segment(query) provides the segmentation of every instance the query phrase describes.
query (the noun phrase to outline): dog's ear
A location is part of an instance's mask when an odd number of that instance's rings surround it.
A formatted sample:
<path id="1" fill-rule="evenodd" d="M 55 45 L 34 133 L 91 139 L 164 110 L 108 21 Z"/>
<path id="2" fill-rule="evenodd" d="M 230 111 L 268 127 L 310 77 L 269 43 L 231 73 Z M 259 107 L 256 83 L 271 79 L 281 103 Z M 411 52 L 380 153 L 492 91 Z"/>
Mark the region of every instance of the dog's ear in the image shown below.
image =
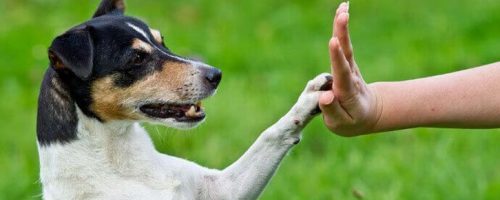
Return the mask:
<path id="1" fill-rule="evenodd" d="M 125 10 L 125 5 L 124 0 L 102 0 L 97 10 L 93 16 L 93 18 L 95 18 L 104 15 L 110 14 L 123 15 L 123 14 Z"/>
<path id="2" fill-rule="evenodd" d="M 73 29 L 58 37 L 53 41 L 51 46 L 49 49 L 49 57 L 52 67 L 57 71 L 65 70 L 69 70 L 82 80 L 85 80 L 91 75 L 93 67 L 94 50 L 93 43 L 90 32 L 90 27 L 85 27 L 83 28 Z"/>

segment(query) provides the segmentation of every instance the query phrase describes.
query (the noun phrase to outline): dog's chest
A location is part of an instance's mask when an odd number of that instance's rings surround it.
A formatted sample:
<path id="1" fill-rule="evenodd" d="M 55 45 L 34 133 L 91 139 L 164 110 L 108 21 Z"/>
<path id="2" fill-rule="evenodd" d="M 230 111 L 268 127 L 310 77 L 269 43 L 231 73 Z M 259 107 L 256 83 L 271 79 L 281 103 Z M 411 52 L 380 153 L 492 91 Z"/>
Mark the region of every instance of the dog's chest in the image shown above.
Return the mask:
<path id="1" fill-rule="evenodd" d="M 51 169 L 42 167 L 41 180 L 44 186 L 44 193 L 45 199 L 146 199 L 194 199 L 195 191 L 188 191 L 192 189 L 186 181 L 179 177 L 171 171 L 166 170 L 162 167 L 149 164 L 137 166 L 137 162 L 133 167 L 130 163 L 123 163 L 123 169 L 109 168 L 108 164 L 102 163 L 97 159 L 91 158 L 79 157 L 80 164 L 85 165 L 76 165 L 68 164 L 76 162 L 68 155 L 68 159 L 56 161 L 43 155 L 48 154 L 47 150 L 41 150 L 41 157 L 48 158 L 43 160 L 51 160 Z M 57 154 L 63 156 L 65 152 L 54 153 L 53 150 L 50 154 Z"/>
<path id="2" fill-rule="evenodd" d="M 107 199 L 111 200 L 126 199 L 193 199 L 185 196 L 180 196 L 180 194 L 187 194 L 180 191 L 179 182 L 171 180 L 165 180 L 156 182 L 144 182 L 131 179 L 129 180 L 123 178 L 111 177 L 100 177 L 84 181 L 77 179 L 66 179 L 54 180 L 49 184 L 45 184 L 44 189 L 44 199 Z"/>
<path id="3" fill-rule="evenodd" d="M 82 139 L 69 144 L 58 144 L 39 148 L 41 164 L 41 178 L 45 199 L 193 199 L 193 191 L 184 191 L 188 188 L 179 176 L 174 171 L 165 167 L 165 162 L 154 149 L 149 139 L 141 127 L 136 126 L 131 129 L 129 134 L 125 136 L 102 138 L 92 137 L 95 142 Z M 82 136 L 86 134 L 108 134 L 94 132 L 90 133 L 80 132 Z M 109 145 L 95 145 L 99 143 Z"/>

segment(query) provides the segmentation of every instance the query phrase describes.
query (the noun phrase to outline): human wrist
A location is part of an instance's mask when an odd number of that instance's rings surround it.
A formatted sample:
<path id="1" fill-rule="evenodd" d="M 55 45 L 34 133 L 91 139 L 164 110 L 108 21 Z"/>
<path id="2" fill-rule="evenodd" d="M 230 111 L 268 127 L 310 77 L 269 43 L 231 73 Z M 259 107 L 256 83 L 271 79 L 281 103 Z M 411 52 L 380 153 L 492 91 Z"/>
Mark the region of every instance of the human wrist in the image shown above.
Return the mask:
<path id="1" fill-rule="evenodd" d="M 367 130 L 367 134 L 375 133 L 383 131 L 382 120 L 381 122 L 383 112 L 385 107 L 384 104 L 383 92 L 379 91 L 384 87 L 385 82 L 374 82 L 376 83 L 371 83 L 367 85 L 372 101 L 372 105 L 371 118 L 370 123 Z"/>

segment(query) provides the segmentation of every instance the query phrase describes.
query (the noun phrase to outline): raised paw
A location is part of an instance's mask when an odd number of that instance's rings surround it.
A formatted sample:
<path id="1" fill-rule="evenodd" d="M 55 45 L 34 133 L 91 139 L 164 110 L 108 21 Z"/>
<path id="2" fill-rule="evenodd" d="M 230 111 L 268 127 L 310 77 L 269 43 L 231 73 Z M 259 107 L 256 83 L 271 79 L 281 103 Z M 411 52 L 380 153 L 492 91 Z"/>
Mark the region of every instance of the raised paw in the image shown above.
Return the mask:
<path id="1" fill-rule="evenodd" d="M 298 100 L 293 109 L 295 117 L 301 121 L 307 121 L 315 116 L 321 112 L 319 108 L 318 103 L 319 97 L 322 91 L 331 90 L 333 80 L 331 74 L 324 73 L 317 76 L 313 79 L 309 81 L 306 87 L 300 96 Z"/>
<path id="2" fill-rule="evenodd" d="M 333 81 L 333 77 L 330 74 L 326 73 L 322 73 L 314 78 L 314 79 L 309 81 L 306 88 L 304 92 L 309 92 L 324 91 L 331 90 Z"/>

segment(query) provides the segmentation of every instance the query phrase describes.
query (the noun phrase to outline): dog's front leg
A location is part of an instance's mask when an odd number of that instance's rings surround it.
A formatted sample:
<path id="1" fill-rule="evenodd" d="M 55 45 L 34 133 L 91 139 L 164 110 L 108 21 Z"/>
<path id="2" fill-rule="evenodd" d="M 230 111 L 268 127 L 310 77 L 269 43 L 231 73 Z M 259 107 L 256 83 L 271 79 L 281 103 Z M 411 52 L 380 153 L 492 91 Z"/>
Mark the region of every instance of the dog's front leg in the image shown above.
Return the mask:
<path id="1" fill-rule="evenodd" d="M 319 111 L 317 102 L 320 94 L 320 90 L 331 87 L 331 76 L 327 74 L 321 74 L 309 82 L 307 86 L 292 109 L 276 123 L 263 132 L 253 145 L 247 151 L 240 159 L 224 170 L 203 177 L 202 195 L 201 199 L 257 199 L 272 176 L 282 159 L 291 148 L 300 141 L 301 136 L 300 132 L 302 129 Z"/>

